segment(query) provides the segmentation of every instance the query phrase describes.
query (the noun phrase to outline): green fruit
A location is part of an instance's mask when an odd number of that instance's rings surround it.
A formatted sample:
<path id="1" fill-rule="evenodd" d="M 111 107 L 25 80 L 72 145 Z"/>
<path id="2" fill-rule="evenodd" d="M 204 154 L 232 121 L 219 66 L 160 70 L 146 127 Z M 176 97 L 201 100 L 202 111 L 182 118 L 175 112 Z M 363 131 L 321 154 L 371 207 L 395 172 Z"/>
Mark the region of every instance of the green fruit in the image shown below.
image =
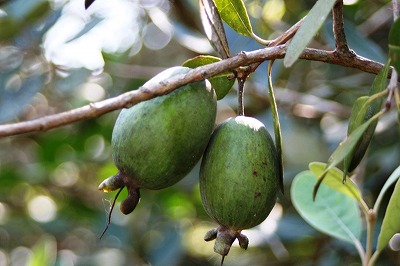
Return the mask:
<path id="1" fill-rule="evenodd" d="M 126 186 L 129 192 L 128 198 L 121 206 L 121 211 L 126 214 L 133 210 L 139 199 L 139 187 L 154 190 L 169 187 L 182 179 L 192 169 L 202 156 L 210 137 L 214 126 L 216 115 L 216 94 L 207 81 L 201 81 L 186 85 L 166 95 L 142 102 L 130 108 L 121 111 L 114 127 L 112 137 L 112 154 L 114 162 L 119 171 L 116 175 L 106 179 L 98 188 L 104 191 L 111 191 Z M 144 87 L 161 82 L 170 77 L 188 72 L 191 69 L 184 67 L 175 67 L 162 72 L 146 83 Z"/>
<path id="2" fill-rule="evenodd" d="M 212 136 L 203 157 L 200 172 L 200 192 L 203 205 L 207 213 L 218 223 L 219 227 L 209 231 L 205 237 L 206 241 L 217 239 L 213 250 L 223 256 L 227 255 L 233 242 L 237 237 L 241 248 L 247 249 L 248 239 L 240 233 L 242 229 L 247 229 L 256 226 L 266 219 L 274 206 L 279 188 L 279 167 L 276 149 L 270 135 L 263 124 L 255 118 L 239 116 L 227 120 L 218 126 Z"/>

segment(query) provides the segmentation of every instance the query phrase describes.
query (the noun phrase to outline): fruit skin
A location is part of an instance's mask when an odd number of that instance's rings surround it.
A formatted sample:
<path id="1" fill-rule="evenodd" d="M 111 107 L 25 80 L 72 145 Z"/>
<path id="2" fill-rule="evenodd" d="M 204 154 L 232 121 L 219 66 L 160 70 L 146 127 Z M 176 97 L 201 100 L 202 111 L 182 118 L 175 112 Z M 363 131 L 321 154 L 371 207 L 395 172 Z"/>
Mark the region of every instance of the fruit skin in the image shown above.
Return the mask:
<path id="1" fill-rule="evenodd" d="M 264 221 L 275 204 L 278 187 L 278 166 L 275 147 L 271 137 L 262 123 L 256 119 L 249 117 L 239 116 L 224 122 L 214 131 L 204 155 L 201 166 L 200 175 L 200 189 L 203 205 L 208 214 L 221 225 L 237 230 L 253 227 Z"/>
<path id="2" fill-rule="evenodd" d="M 195 165 L 200 159 L 206 147 L 214 127 L 216 115 L 216 94 L 207 81 L 200 81 L 183 86 L 169 94 L 157 97 L 137 104 L 130 108 L 121 111 L 115 124 L 112 136 L 112 154 L 114 162 L 119 171 L 116 175 L 107 179 L 100 184 L 99 189 L 106 192 L 125 186 L 133 193 L 137 193 L 139 188 L 143 188 L 155 190 L 165 188 L 174 184 L 183 178 Z M 164 82 L 165 79 L 176 75 L 187 73 L 191 69 L 184 67 L 174 67 L 162 72 L 146 83 L 144 87 Z M 129 207 L 120 207 L 132 211 Z"/>
<path id="3" fill-rule="evenodd" d="M 213 250 L 224 256 L 229 252 L 230 245 L 238 237 L 241 248 L 247 247 L 248 241 L 246 237 L 240 234 L 241 230 L 256 226 L 266 219 L 275 204 L 279 187 L 279 173 L 278 160 L 275 146 L 271 137 L 263 124 L 255 118 L 239 116 L 225 121 L 216 128 L 211 138 L 203 157 L 200 172 L 200 192 L 203 205 L 207 213 L 220 225 L 217 229 L 213 229 L 206 234 L 205 240 L 217 239 Z"/>

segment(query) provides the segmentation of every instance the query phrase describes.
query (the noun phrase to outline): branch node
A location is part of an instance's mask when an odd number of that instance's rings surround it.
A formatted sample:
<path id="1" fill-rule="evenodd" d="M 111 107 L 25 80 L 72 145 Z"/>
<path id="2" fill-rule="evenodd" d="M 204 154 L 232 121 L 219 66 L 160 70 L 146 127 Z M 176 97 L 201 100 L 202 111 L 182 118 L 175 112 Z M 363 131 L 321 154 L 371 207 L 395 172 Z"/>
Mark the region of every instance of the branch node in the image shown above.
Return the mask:
<path id="1" fill-rule="evenodd" d="M 206 79 L 208 75 L 208 72 L 204 70 L 203 71 L 202 70 L 200 74 L 202 79 Z"/>
<path id="2" fill-rule="evenodd" d="M 244 59 L 247 59 L 247 52 L 246 51 L 242 51 L 237 55 L 240 57 Z"/>

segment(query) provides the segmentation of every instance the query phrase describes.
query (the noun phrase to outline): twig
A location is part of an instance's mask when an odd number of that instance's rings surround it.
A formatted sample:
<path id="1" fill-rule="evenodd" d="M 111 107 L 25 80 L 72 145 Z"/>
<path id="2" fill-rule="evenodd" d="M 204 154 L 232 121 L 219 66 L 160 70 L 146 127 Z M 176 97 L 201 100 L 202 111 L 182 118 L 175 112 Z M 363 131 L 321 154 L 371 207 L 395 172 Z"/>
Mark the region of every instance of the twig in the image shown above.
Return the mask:
<path id="1" fill-rule="evenodd" d="M 244 116 L 244 91 L 245 79 L 243 78 L 237 78 L 238 84 L 238 106 L 237 115 L 240 116 Z"/>
<path id="2" fill-rule="evenodd" d="M 400 5 L 398 0 L 392 0 L 393 8 L 393 14 L 394 20 L 398 19 L 400 16 Z"/>
<path id="3" fill-rule="evenodd" d="M 291 39 L 292 39 L 295 34 L 301 25 L 305 17 L 304 17 L 300 20 L 286 31 L 275 39 L 271 41 L 268 45 L 270 47 L 279 45 L 284 44 Z"/>
<path id="4" fill-rule="evenodd" d="M 44 131 L 87 119 L 94 118 L 119 109 L 128 108 L 137 103 L 162 95 L 170 93 L 177 88 L 192 82 L 199 81 L 216 75 L 220 73 L 233 70 L 241 66 L 246 66 L 258 62 L 262 62 L 267 60 L 283 58 L 285 54 L 287 45 L 278 45 L 280 46 L 268 47 L 253 51 L 242 53 L 227 59 L 211 64 L 196 68 L 186 73 L 169 78 L 158 84 L 153 86 L 140 88 L 120 95 L 116 97 L 93 103 L 79 108 L 64 112 L 39 118 L 34 120 L 8 124 L 0 125 L 0 137 L 10 136 L 27 133 Z M 377 74 L 383 66 L 383 64 L 356 55 L 350 58 L 330 51 L 306 48 L 299 58 L 308 60 L 317 61 L 353 68 L 369 73 Z"/>
<path id="5" fill-rule="evenodd" d="M 333 30 L 335 42 L 336 50 L 334 50 L 338 53 L 348 54 L 352 54 L 352 53 L 348 46 L 344 29 L 343 8 L 343 1 L 339 0 L 340 1 L 337 1 L 333 8 Z"/>
<path id="6" fill-rule="evenodd" d="M 389 84 L 387 88 L 389 92 L 388 95 L 385 105 L 385 108 L 389 110 L 391 107 L 392 100 L 394 96 L 395 92 L 395 91 L 398 87 L 398 74 L 396 70 L 394 68 L 392 71 L 392 76 L 391 76 Z"/>
<path id="7" fill-rule="evenodd" d="M 365 266 L 370 265 L 370 261 L 371 259 L 373 246 L 374 236 L 374 232 L 376 220 L 376 214 L 373 209 L 371 209 L 366 216 L 367 230 L 367 238 L 365 254 L 365 259 L 364 264 L 367 265 Z"/>

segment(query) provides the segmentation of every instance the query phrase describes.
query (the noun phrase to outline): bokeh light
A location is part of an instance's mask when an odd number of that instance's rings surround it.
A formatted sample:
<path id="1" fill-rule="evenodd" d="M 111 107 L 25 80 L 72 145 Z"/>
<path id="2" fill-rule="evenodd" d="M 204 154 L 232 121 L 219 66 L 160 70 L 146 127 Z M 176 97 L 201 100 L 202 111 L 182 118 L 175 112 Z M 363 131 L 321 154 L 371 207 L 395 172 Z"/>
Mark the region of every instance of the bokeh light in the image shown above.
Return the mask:
<path id="1" fill-rule="evenodd" d="M 6 222 L 7 214 L 7 209 L 5 204 L 1 202 L 0 203 L 0 225 L 5 223 Z"/>
<path id="2" fill-rule="evenodd" d="M 40 195 L 31 199 L 28 203 L 28 211 L 31 218 L 36 221 L 42 223 L 44 223 L 52 221 L 56 216 L 57 211 L 57 207 L 55 203 L 50 197 L 42 195 Z"/>
<path id="3" fill-rule="evenodd" d="M 263 8 L 262 13 L 262 17 L 265 21 L 270 22 L 277 22 L 281 20 L 286 11 L 285 4 L 283 0 L 271 0 L 267 1 Z"/>
<path id="4" fill-rule="evenodd" d="M 9 265 L 9 261 L 7 255 L 4 251 L 0 249 L 0 265 Z"/>
<path id="5" fill-rule="evenodd" d="M 73 162 L 66 162 L 62 163 L 58 166 L 56 168 L 51 175 L 51 178 L 53 182 L 59 186 L 64 187 L 66 187 L 74 185 L 77 181 L 79 177 L 79 170 L 77 165 Z"/>

